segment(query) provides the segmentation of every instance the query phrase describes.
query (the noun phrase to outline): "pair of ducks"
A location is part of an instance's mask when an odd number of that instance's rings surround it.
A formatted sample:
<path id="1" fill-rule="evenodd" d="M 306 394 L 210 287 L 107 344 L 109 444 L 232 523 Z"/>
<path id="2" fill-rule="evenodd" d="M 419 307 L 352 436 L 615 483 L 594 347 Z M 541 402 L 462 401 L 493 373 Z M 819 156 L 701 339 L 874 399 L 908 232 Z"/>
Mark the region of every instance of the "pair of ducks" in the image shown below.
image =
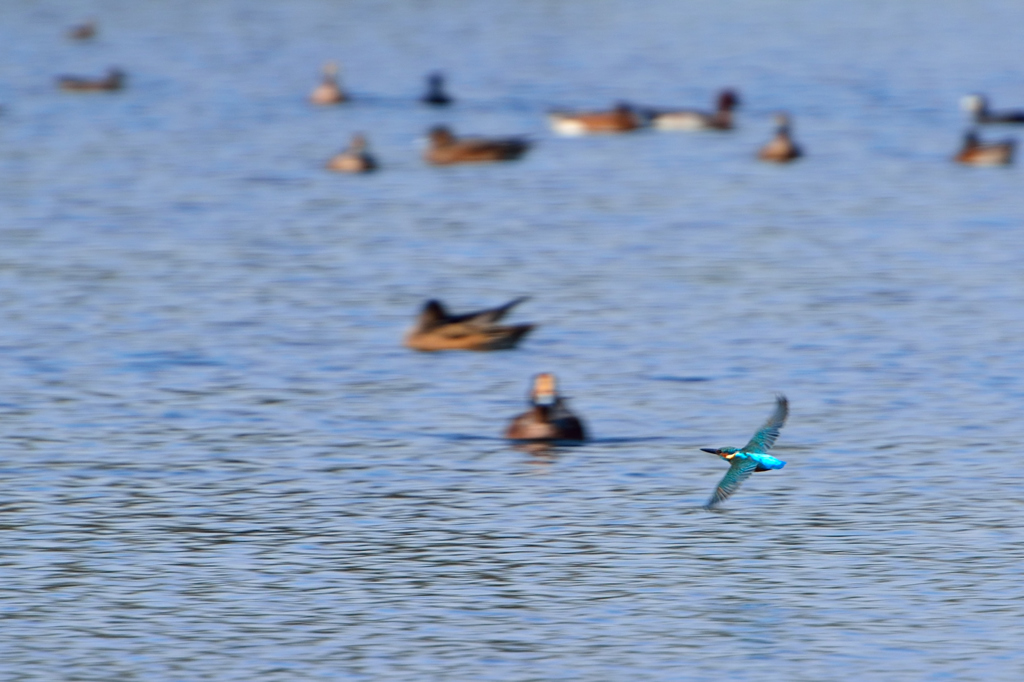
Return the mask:
<path id="1" fill-rule="evenodd" d="M 684 110 L 677 111 L 639 110 L 625 103 L 619 103 L 610 111 L 588 112 L 552 112 L 549 116 L 549 121 L 554 131 L 566 135 L 574 135 L 629 132 L 648 126 L 668 131 L 730 130 L 734 127 L 732 112 L 739 103 L 739 98 L 733 90 L 724 90 L 717 96 L 717 109 L 712 112 Z M 790 120 L 787 114 L 781 113 L 775 116 L 776 128 L 775 136 L 757 152 L 760 160 L 777 163 L 788 163 L 801 157 L 804 153 L 792 138 Z"/>
<path id="2" fill-rule="evenodd" d="M 342 88 L 338 77 L 340 69 L 336 62 L 327 62 L 323 68 L 321 83 L 311 92 L 309 99 L 312 104 L 321 105 L 331 105 L 343 103 L 349 100 L 349 96 Z M 422 103 L 433 106 L 447 106 L 454 102 L 453 98 L 445 91 L 443 74 L 437 72 L 427 75 L 427 92 L 419 99 Z"/>
<path id="3" fill-rule="evenodd" d="M 1012 139 L 991 143 L 983 143 L 975 130 L 970 130 L 965 135 L 963 146 L 954 157 L 954 161 L 967 165 L 983 166 L 1008 165 L 1012 163 L 1016 144 Z M 962 108 L 971 114 L 975 123 L 979 125 L 992 124 L 1024 124 L 1024 111 L 1010 111 L 994 112 L 990 110 L 987 98 L 979 94 L 973 94 L 964 97 L 961 101 Z"/>
<path id="4" fill-rule="evenodd" d="M 447 126 L 435 126 L 428 134 L 429 145 L 424 153 L 424 159 L 432 165 L 448 165 L 512 160 L 517 159 L 527 152 L 532 144 L 528 139 L 515 137 L 505 138 L 456 137 Z M 364 173 L 373 171 L 378 167 L 374 158 L 369 154 L 365 137 L 359 133 L 353 136 L 349 147 L 329 160 L 326 167 L 331 170 L 353 173 Z"/>
<path id="5" fill-rule="evenodd" d="M 565 398 L 558 394 L 555 376 L 549 373 L 542 373 L 535 377 L 528 397 L 529 409 L 512 420 L 505 432 L 505 437 L 512 440 L 536 442 L 569 441 L 583 442 L 587 437 L 582 421 L 568 408 Z M 743 448 L 701 448 L 702 451 L 717 455 L 729 463 L 730 467 L 715 489 L 704 508 L 713 509 L 733 494 L 753 473 L 784 468 L 786 462 L 767 454 L 778 438 L 789 412 L 788 401 L 784 395 L 777 395 L 774 412 Z"/>
<path id="6" fill-rule="evenodd" d="M 578 135 L 598 133 L 620 133 L 633 131 L 648 126 L 663 130 L 730 130 L 733 126 L 732 110 L 741 102 L 734 91 L 727 89 L 718 93 L 716 111 L 638 109 L 622 101 L 607 111 L 575 112 L 555 111 L 548 115 L 549 123 L 555 132 L 565 135 Z"/>

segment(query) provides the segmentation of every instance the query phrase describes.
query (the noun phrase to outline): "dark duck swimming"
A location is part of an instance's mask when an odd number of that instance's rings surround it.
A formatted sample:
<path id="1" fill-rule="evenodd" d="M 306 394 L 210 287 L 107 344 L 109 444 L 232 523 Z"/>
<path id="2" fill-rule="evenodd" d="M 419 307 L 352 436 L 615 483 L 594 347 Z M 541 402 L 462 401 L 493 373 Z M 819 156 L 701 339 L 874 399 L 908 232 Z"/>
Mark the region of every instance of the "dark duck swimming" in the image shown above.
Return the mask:
<path id="1" fill-rule="evenodd" d="M 529 396 L 530 409 L 514 418 L 507 428 L 505 435 L 508 439 L 535 441 L 582 441 L 586 439 L 586 431 L 581 420 L 568 408 L 565 398 L 558 395 L 556 378 L 551 373 L 541 373 L 534 378 Z"/>

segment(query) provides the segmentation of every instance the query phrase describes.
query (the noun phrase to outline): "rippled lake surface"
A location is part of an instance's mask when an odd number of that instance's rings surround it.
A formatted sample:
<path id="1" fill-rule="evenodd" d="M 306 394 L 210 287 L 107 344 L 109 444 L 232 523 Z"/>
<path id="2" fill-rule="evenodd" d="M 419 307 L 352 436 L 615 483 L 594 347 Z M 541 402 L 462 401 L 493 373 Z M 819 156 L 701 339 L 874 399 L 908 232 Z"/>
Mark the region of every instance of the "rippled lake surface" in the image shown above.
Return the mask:
<path id="1" fill-rule="evenodd" d="M 997 107 L 1024 107 L 1020 2 L 556 2 L 7 2 L 0 5 L 0 624 L 0 678 L 6 681 L 619 680 L 1024 680 L 1024 470 L 1018 465 L 1024 398 L 1024 179 L 1020 168 L 971 169 L 949 163 L 968 122 L 957 103 L 966 92 L 987 92 Z M 557 138 L 545 128 L 549 107 L 602 108 L 618 98 L 650 105 L 706 107 L 719 87 L 736 86 L 744 102 L 734 133 Z M 518 351 L 416 355 L 399 342 L 421 301 L 435 296 L 464 311 L 523 295 L 532 296 L 511 318 L 541 325 Z M 586 446 L 530 455 L 499 438 L 537 371 L 554 371 L 596 438 Z M 775 392 L 788 394 L 793 412 L 775 451 L 787 468 L 755 476 L 715 514 L 700 509 L 726 467 L 699 447 L 741 446 L 770 412 Z M 518 163 L 438 169 L 420 161 L 423 131 L 439 122 L 465 133 L 532 135 L 537 147 Z M 753 161 L 780 108 L 791 112 L 807 158 L 787 168 Z M 366 131 L 385 169 L 372 177 L 343 177 L 321 169 L 353 131 Z M 71 95 L 52 87 L 57 73 L 99 74 L 113 64 L 129 71 L 129 89 L 114 95 Z M 326 59 L 339 59 L 352 103 L 317 109 L 304 101 Z M 444 69 L 459 104 L 441 112 L 416 105 L 426 71 Z M 63 31 L 91 16 L 101 25 L 95 41 L 72 44 Z M 1006 126 L 982 136 L 1023 135 Z"/>

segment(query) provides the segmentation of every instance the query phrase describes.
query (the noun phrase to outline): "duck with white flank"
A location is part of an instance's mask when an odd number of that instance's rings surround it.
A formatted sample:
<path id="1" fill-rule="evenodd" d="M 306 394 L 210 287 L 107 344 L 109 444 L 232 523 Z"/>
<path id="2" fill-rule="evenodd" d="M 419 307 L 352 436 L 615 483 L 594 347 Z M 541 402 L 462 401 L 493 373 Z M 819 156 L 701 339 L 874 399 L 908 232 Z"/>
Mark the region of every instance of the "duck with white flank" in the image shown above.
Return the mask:
<path id="1" fill-rule="evenodd" d="M 720 91 L 716 101 L 716 110 L 712 112 L 693 110 L 661 111 L 653 109 L 650 113 L 651 125 L 658 130 L 676 131 L 731 130 L 734 126 L 733 111 L 740 103 L 738 95 L 731 88 Z"/>

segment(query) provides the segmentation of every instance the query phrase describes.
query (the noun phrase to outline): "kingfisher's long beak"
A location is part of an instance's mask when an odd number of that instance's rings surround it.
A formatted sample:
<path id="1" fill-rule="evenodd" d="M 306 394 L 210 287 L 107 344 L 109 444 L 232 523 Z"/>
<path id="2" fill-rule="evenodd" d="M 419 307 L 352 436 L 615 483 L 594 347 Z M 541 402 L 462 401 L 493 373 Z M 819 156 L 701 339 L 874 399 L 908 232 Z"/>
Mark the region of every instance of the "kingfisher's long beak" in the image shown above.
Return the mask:
<path id="1" fill-rule="evenodd" d="M 702 451 L 717 455 L 721 453 L 720 452 L 719 449 L 705 448 L 701 448 Z"/>

